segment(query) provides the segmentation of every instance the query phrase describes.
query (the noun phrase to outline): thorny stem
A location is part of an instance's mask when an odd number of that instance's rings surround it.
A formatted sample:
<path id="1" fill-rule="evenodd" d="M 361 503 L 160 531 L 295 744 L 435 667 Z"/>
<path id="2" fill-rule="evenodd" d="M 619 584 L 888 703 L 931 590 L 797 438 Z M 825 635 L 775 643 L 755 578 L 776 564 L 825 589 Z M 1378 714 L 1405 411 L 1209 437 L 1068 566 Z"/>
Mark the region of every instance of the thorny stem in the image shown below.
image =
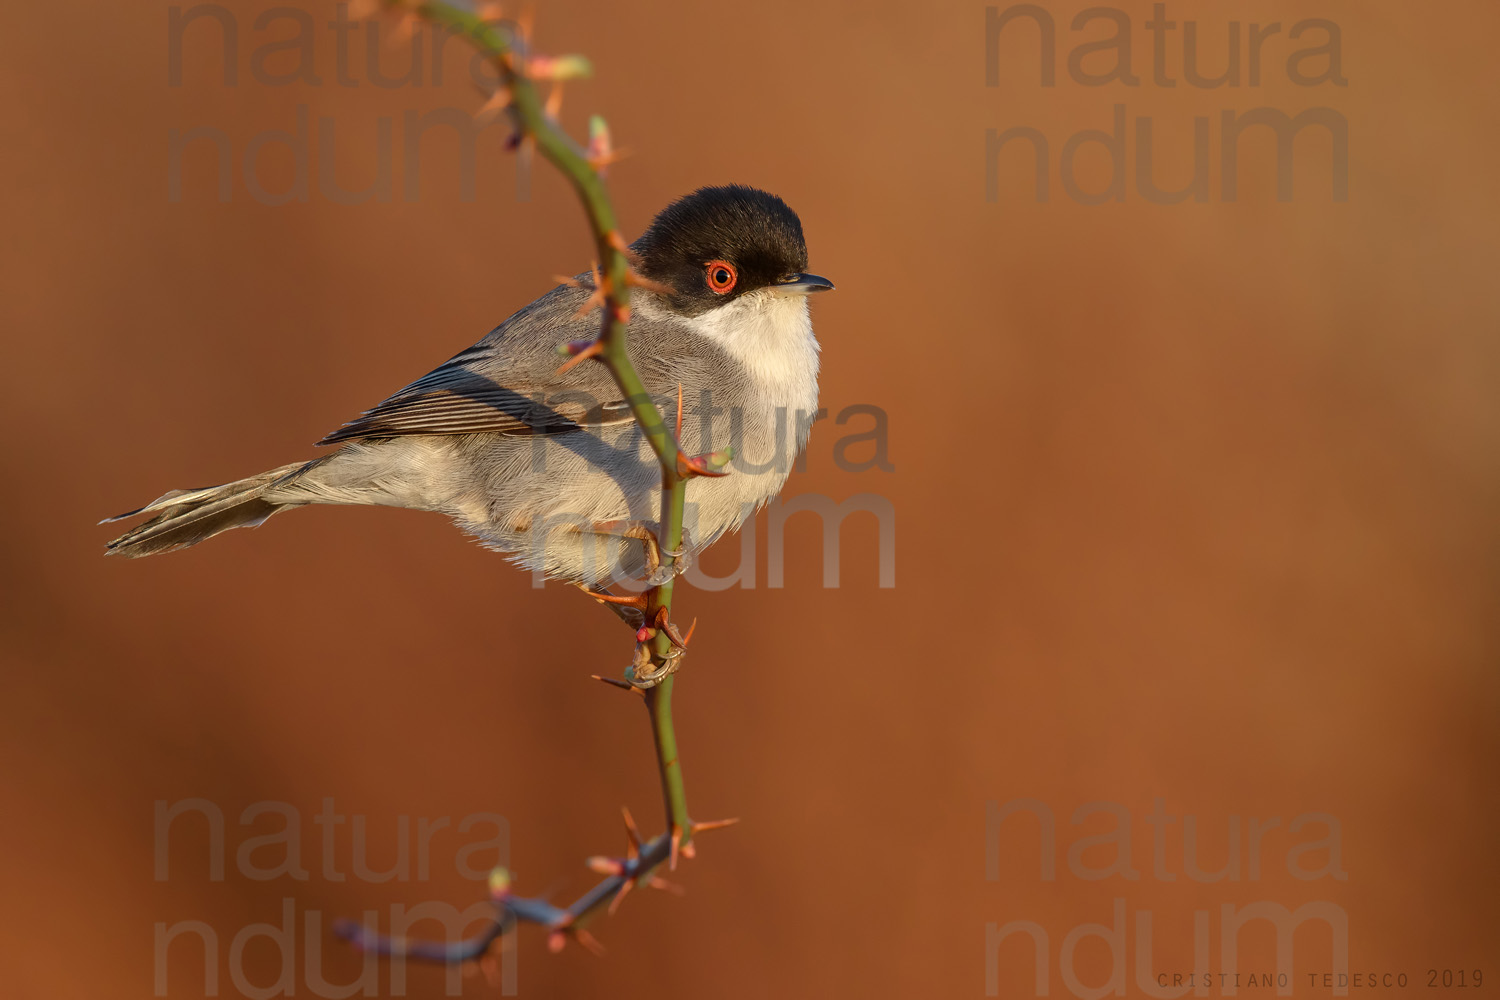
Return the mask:
<path id="1" fill-rule="evenodd" d="M 602 324 L 590 354 L 608 368 L 662 468 L 662 494 L 658 538 L 663 568 L 672 568 L 682 547 L 686 484 L 694 475 L 717 474 L 728 454 L 690 458 L 685 453 L 626 355 L 626 329 L 630 316 L 630 285 L 636 278 L 599 168 L 607 159 L 594 159 L 560 127 L 534 81 L 550 78 L 556 88 L 563 80 L 588 74 L 588 63 L 577 56 L 551 60 L 533 55 L 524 36 L 504 30 L 498 21 L 449 3 L 414 0 L 380 0 L 378 6 L 420 18 L 467 39 L 494 63 L 520 143 L 529 142 L 570 181 L 585 210 L 600 263 L 597 293 L 602 293 Z M 479 959 L 511 924 L 520 921 L 542 924 L 552 931 L 552 947 L 560 947 L 568 934 L 592 946 L 583 926 L 636 885 L 650 884 L 653 872 L 665 863 L 674 867 L 678 854 L 691 854 L 694 825 L 689 816 L 672 715 L 674 645 L 663 628 L 647 640 L 651 676 L 661 676 L 659 682 L 638 684 L 649 713 L 663 791 L 667 831 L 651 840 L 634 846 L 628 857 L 609 862 L 617 869 L 567 907 L 511 894 L 507 874 L 497 871 L 491 894 L 497 908 L 496 922 L 481 935 L 451 944 L 387 938 L 344 921 L 338 932 L 367 950 L 447 963 Z M 671 611 L 674 576 L 645 593 L 646 623 L 656 622 L 659 611 Z"/>

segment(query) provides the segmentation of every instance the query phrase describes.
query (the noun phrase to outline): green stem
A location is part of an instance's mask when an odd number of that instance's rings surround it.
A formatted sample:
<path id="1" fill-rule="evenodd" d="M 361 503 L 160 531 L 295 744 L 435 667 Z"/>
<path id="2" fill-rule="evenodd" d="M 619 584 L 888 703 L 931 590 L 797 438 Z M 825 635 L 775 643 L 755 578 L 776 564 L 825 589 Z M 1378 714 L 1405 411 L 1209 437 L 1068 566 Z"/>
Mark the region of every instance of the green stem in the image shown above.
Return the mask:
<path id="1" fill-rule="evenodd" d="M 584 150 L 550 116 L 524 64 L 530 53 L 518 52 L 506 32 L 475 14 L 447 3 L 383 0 L 385 7 L 411 10 L 430 22 L 468 39 L 493 61 L 511 101 L 509 107 L 521 135 L 535 143 L 537 151 L 568 179 L 584 207 L 591 229 L 605 290 L 598 359 L 606 365 L 662 467 L 662 498 L 658 537 L 664 565 L 671 566 L 682 545 L 687 478 L 679 470 L 683 452 L 626 354 L 626 329 L 630 314 L 630 266 L 605 184 Z M 692 833 L 672 714 L 673 675 L 643 691 L 651 721 L 665 805 L 667 832 L 644 847 L 636 875 L 641 881 L 670 857 L 672 836 L 677 834 L 679 847 L 691 843 Z M 607 905 L 623 887 L 623 879 L 615 875 L 602 881 L 564 911 L 530 900 L 512 899 L 511 911 L 522 919 L 542 919 L 541 914 L 566 914 L 572 926 L 580 926 Z M 674 588 L 671 579 L 646 592 L 647 621 L 654 621 L 660 609 L 671 610 Z M 654 672 L 670 665 L 671 639 L 659 629 L 649 645 Z M 544 922 L 559 922 L 555 915 Z"/>

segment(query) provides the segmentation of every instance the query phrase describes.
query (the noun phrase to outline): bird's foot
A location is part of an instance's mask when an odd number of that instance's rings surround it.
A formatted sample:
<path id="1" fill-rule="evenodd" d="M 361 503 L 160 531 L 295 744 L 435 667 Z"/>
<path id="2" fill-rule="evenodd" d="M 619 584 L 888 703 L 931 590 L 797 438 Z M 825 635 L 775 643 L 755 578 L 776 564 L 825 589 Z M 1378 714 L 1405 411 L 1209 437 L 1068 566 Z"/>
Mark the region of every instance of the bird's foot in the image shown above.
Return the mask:
<path id="1" fill-rule="evenodd" d="M 655 562 L 654 568 L 648 556 L 648 576 L 646 580 L 648 587 L 656 587 L 668 583 L 677 576 L 683 574 L 691 565 L 690 551 L 692 546 L 688 529 L 684 526 L 681 532 L 680 547 L 676 550 L 664 550 L 656 541 Z M 670 562 L 663 561 L 663 556 L 670 558 Z"/>
<path id="2" fill-rule="evenodd" d="M 667 583 L 685 571 L 690 565 L 688 553 L 690 543 L 687 529 L 683 528 L 681 548 L 674 550 L 664 549 L 652 522 L 625 520 L 595 522 L 593 529 L 597 533 L 638 540 L 642 543 L 647 574 L 642 584 L 644 589 L 654 588 Z"/>
<path id="3" fill-rule="evenodd" d="M 653 687 L 666 677 L 680 669 L 682 660 L 696 627 L 696 618 L 684 636 L 670 620 L 667 608 L 660 607 L 649 624 L 645 624 L 636 632 L 637 644 L 631 665 L 626 669 L 625 678 L 630 685 L 637 688 Z M 659 656 L 654 656 L 651 641 L 659 631 L 669 638 L 669 645 L 666 653 Z"/>
<path id="4" fill-rule="evenodd" d="M 658 663 L 653 659 L 650 646 L 644 643 L 638 643 L 632 662 L 626 669 L 624 675 L 626 681 L 631 687 L 644 690 L 654 687 L 667 677 L 679 671 L 685 651 L 674 646 Z"/>

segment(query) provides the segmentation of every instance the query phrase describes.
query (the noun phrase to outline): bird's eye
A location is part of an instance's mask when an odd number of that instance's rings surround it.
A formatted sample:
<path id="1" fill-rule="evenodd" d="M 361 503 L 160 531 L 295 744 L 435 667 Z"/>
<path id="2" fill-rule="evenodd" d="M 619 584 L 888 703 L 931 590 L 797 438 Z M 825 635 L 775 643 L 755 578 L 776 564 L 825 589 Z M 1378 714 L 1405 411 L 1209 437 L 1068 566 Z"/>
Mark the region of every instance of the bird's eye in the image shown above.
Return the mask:
<path id="1" fill-rule="evenodd" d="M 715 260 L 708 263 L 705 268 L 707 284 L 712 291 L 718 294 L 726 294 L 732 290 L 737 280 L 737 273 L 733 265 L 721 260 Z"/>

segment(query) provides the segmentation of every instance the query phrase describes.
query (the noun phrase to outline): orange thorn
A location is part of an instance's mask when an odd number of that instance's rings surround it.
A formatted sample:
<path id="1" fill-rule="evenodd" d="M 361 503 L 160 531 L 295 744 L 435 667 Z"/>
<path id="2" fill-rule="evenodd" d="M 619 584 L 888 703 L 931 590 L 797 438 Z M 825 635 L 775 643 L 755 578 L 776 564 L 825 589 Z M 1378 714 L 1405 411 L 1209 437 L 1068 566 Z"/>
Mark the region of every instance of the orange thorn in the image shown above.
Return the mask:
<path id="1" fill-rule="evenodd" d="M 603 945 L 587 931 L 581 927 L 573 929 L 572 933 L 577 941 L 597 957 L 603 957 L 605 953 Z"/>
<path id="2" fill-rule="evenodd" d="M 677 404 L 674 436 L 680 441 L 683 421 L 683 388 L 680 381 L 677 388 Z"/>
<path id="3" fill-rule="evenodd" d="M 587 298 L 572 315 L 571 320 L 575 321 L 581 319 L 591 312 L 596 308 L 602 308 L 606 303 L 606 297 L 602 288 L 595 287 Z"/>
<path id="4" fill-rule="evenodd" d="M 656 616 L 650 626 L 643 627 L 637 634 L 637 642 L 645 642 L 658 630 L 666 633 L 674 645 L 681 649 L 686 649 L 688 639 L 684 638 L 670 621 L 668 610 L 665 606 L 658 608 Z M 689 631 L 689 639 L 697 621 L 696 617 Z"/>
<path id="5" fill-rule="evenodd" d="M 686 891 L 684 887 L 676 883 L 668 881 L 657 876 L 653 876 L 646 884 L 650 888 L 654 888 L 669 892 L 679 896 L 685 895 Z"/>
<path id="6" fill-rule="evenodd" d="M 738 817 L 713 821 L 693 822 L 692 829 L 695 835 L 701 832 L 705 832 L 723 828 L 739 823 L 742 820 Z"/>
<path id="7" fill-rule="evenodd" d="M 695 617 L 690 626 L 686 634 L 681 641 L 681 645 L 685 648 L 691 640 L 695 631 L 698 618 Z"/>
<path id="8" fill-rule="evenodd" d="M 623 874 L 624 866 L 618 859 L 602 856 L 595 856 L 587 859 L 586 866 L 597 873 L 610 876 L 618 876 Z"/>
<path id="9" fill-rule="evenodd" d="M 565 946 L 566 942 L 566 934 L 561 930 L 554 930 L 548 936 L 547 945 L 550 952 L 555 953 L 561 952 Z"/>
<path id="10" fill-rule="evenodd" d="M 672 295 L 676 292 L 671 286 L 655 281 L 644 276 L 632 268 L 626 273 L 626 284 L 663 295 Z"/>
<path id="11" fill-rule="evenodd" d="M 612 678 L 608 678 L 601 675 L 590 675 L 592 679 L 599 681 L 637 695 L 644 697 L 644 691 L 622 680 Z"/>
<path id="12" fill-rule="evenodd" d="M 674 824 L 670 836 L 669 869 L 675 871 L 680 850 L 683 832 L 680 826 Z"/>
<path id="13" fill-rule="evenodd" d="M 627 257 L 632 264 L 639 264 L 641 260 L 640 255 L 633 250 L 626 242 L 618 230 L 611 230 L 606 236 L 606 240 L 609 245 Z"/>
<path id="14" fill-rule="evenodd" d="M 631 155 L 631 150 L 622 148 L 617 150 L 612 149 L 604 152 L 587 154 L 586 160 L 591 167 L 602 176 L 605 175 L 609 166 L 624 159 Z"/>
<path id="15" fill-rule="evenodd" d="M 554 374 L 561 375 L 585 360 L 595 357 L 603 351 L 603 343 L 597 340 L 576 352 L 573 357 L 560 366 Z M 605 601 L 604 597 L 597 598 Z"/>
<path id="16" fill-rule="evenodd" d="M 604 307 L 607 303 L 607 294 L 609 290 L 609 281 L 607 276 L 600 273 L 597 261 L 591 261 L 590 271 L 592 286 L 590 296 L 580 305 L 571 318 L 575 320 L 582 318 L 595 308 Z M 576 287 L 586 287 L 577 282 L 571 282 Z"/>
<path id="17" fill-rule="evenodd" d="M 620 903 L 632 889 L 637 881 L 633 877 L 625 879 L 622 883 L 621 887 L 612 899 L 607 911 L 610 916 L 614 915 Z"/>
<path id="18" fill-rule="evenodd" d="M 638 829 L 628 808 L 622 806 L 622 813 L 629 842 L 628 856 L 632 861 L 639 856 L 639 851 L 642 846 L 642 840 Z"/>
<path id="19" fill-rule="evenodd" d="M 615 604 L 635 607 L 645 611 L 647 601 L 644 594 L 628 595 L 616 595 L 589 591 L 585 589 L 584 593 L 601 603 Z"/>
<path id="20" fill-rule="evenodd" d="M 508 87 L 501 85 L 495 89 L 486 102 L 473 114 L 476 120 L 491 118 L 511 105 L 513 99 L 511 92 Z"/>
<path id="21" fill-rule="evenodd" d="M 560 111 L 563 94 L 563 84 L 562 80 L 556 80 L 550 90 L 544 106 L 547 117 L 556 118 Z"/>
<path id="22" fill-rule="evenodd" d="M 683 845 L 682 852 L 683 856 L 688 859 L 693 859 L 696 855 L 696 845 L 691 841 Z"/>
<path id="23" fill-rule="evenodd" d="M 517 37 L 521 43 L 523 48 L 529 45 L 534 25 L 535 10 L 532 4 L 528 2 L 522 8 L 515 21 L 517 29 Z"/>

